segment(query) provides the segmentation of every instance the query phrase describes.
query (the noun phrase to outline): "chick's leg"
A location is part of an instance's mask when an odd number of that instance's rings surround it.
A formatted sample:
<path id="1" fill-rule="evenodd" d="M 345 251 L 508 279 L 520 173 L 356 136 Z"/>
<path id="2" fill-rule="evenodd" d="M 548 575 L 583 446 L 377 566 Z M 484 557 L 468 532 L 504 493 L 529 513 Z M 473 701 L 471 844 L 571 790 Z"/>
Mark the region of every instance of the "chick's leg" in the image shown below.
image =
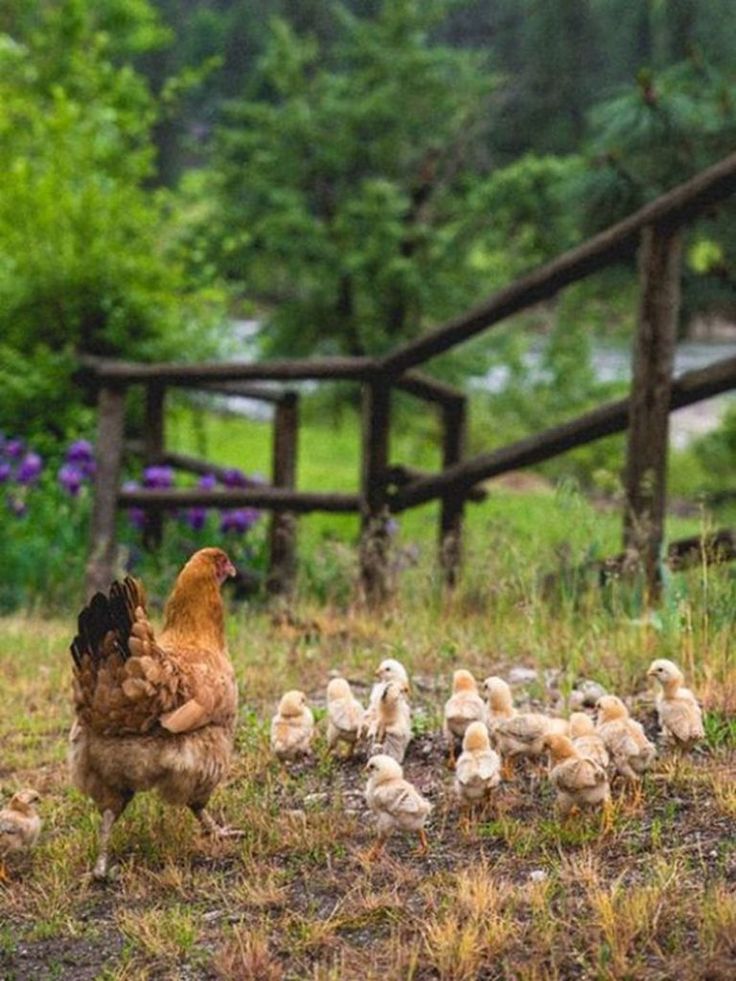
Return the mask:
<path id="1" fill-rule="evenodd" d="M 419 832 L 420 845 L 417 850 L 417 855 L 426 855 L 429 849 L 429 845 L 426 833 L 423 827 Z"/>
<path id="2" fill-rule="evenodd" d="M 4 862 L 0 859 L 0 883 L 4 882 L 9 880 L 9 875 L 7 867 Z"/>

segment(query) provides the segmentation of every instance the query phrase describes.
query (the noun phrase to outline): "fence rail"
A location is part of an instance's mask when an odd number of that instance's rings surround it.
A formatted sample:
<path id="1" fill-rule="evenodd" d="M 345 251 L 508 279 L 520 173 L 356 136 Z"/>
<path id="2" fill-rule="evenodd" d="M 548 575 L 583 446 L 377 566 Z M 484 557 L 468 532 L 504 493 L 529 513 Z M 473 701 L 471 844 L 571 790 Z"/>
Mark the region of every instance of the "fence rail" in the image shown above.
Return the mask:
<path id="1" fill-rule="evenodd" d="M 254 506 L 271 510 L 269 587 L 277 592 L 291 589 L 295 571 L 296 514 L 317 510 L 361 513 L 361 583 L 368 603 L 381 603 L 388 594 L 388 515 L 439 498 L 439 555 L 445 583 L 455 584 L 460 564 L 464 506 L 485 497 L 481 481 L 519 467 L 535 464 L 602 437 L 628 429 L 623 539 L 627 553 L 640 555 L 651 593 L 655 597 L 663 531 L 668 423 L 670 411 L 736 387 L 736 357 L 672 378 L 679 296 L 681 227 L 705 210 L 718 205 L 736 191 L 736 152 L 633 214 L 501 290 L 471 310 L 381 358 L 361 357 L 195 364 L 144 364 L 84 358 L 80 370 L 98 386 L 98 464 L 92 521 L 88 589 L 105 588 L 115 568 L 115 515 L 118 507 L 142 507 L 146 514 L 145 542 L 152 547 L 159 542 L 166 509 L 189 506 Z M 600 406 L 572 420 L 493 451 L 466 458 L 467 402 L 464 392 L 417 370 L 418 366 L 510 316 L 556 294 L 566 286 L 632 254 L 639 247 L 641 294 L 633 356 L 633 379 L 630 397 Z M 146 464 L 163 462 L 188 472 L 224 477 L 227 469 L 167 449 L 165 437 L 165 396 L 170 387 L 188 387 L 211 393 L 254 398 L 274 405 L 272 475 L 268 486 L 226 490 L 121 491 L 120 478 L 124 448 L 139 452 Z M 297 491 L 298 394 L 277 384 L 305 381 L 353 381 L 362 387 L 363 403 L 359 493 Z M 427 402 L 438 411 L 442 434 L 442 471 L 426 475 L 391 461 L 390 442 L 392 395 L 397 389 Z M 133 384 L 146 389 L 146 422 L 143 441 L 125 444 L 125 392 Z"/>

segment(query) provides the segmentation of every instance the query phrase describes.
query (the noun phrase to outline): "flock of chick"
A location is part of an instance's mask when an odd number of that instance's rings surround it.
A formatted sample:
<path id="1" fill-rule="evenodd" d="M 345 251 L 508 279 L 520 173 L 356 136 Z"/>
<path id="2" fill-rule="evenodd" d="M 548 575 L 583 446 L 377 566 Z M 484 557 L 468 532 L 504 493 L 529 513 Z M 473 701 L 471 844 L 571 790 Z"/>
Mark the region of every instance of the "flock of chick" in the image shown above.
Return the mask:
<path id="1" fill-rule="evenodd" d="M 622 700 L 611 694 L 597 699 L 595 720 L 585 712 L 573 712 L 568 720 L 534 712 L 520 712 L 514 707 L 510 687 L 501 677 L 489 677 L 482 683 L 483 698 L 473 674 L 462 669 L 454 671 L 452 693 L 444 707 L 443 731 L 455 777 L 455 790 L 462 806 L 469 809 L 489 802 L 502 780 L 511 778 L 517 759 L 549 760 L 548 777 L 557 794 L 557 810 L 563 819 L 576 810 L 600 808 L 608 821 L 611 779 L 617 775 L 635 786 L 656 757 L 656 747 L 648 740 L 640 723 L 632 718 Z M 408 673 L 398 661 L 389 658 L 380 664 L 367 709 L 355 698 L 347 680 L 335 677 L 327 686 L 327 745 L 333 752 L 342 742 L 350 756 L 358 743 L 365 740 L 369 748 L 366 802 L 376 819 L 376 853 L 393 830 L 418 832 L 423 852 L 427 846 L 424 828 L 432 806 L 403 775 L 402 764 L 411 736 L 411 714 Z M 693 693 L 683 685 L 684 675 L 671 660 L 656 659 L 647 671 L 661 686 L 656 703 L 663 741 L 681 751 L 691 749 L 704 735 L 701 709 Z M 271 748 L 281 760 L 288 761 L 309 755 L 315 728 L 314 717 L 303 691 L 289 691 L 283 696 L 271 724 Z"/>
<path id="2" fill-rule="evenodd" d="M 483 698 L 472 673 L 461 669 L 454 672 L 452 694 L 445 704 L 443 730 L 455 776 L 455 790 L 462 806 L 469 808 L 489 802 L 502 779 L 509 779 L 518 758 L 549 759 L 548 777 L 556 791 L 559 816 L 566 817 L 575 809 L 601 808 L 605 816 L 610 798 L 610 779 L 617 774 L 635 784 L 655 759 L 656 749 L 618 697 L 606 694 L 596 701 L 597 720 L 582 712 L 573 712 L 568 720 L 533 712 L 520 712 L 514 707 L 509 685 L 500 677 L 489 677 L 482 683 Z M 367 805 L 376 818 L 376 855 L 387 838 L 396 829 L 419 833 L 421 852 L 428 848 L 424 827 L 433 805 L 403 776 L 402 763 L 412 734 L 409 679 L 403 665 L 391 658 L 380 664 L 367 709 L 354 696 L 347 680 L 335 677 L 327 686 L 327 744 L 333 752 L 343 743 L 350 756 L 360 741 L 366 740 L 371 754 L 367 764 L 368 780 L 365 794 Z M 704 735 L 701 710 L 692 692 L 683 686 L 683 673 L 669 660 L 657 659 L 647 673 L 662 685 L 656 701 L 663 740 L 681 750 L 690 750 Z M 274 753 L 284 762 L 309 755 L 315 730 L 314 717 L 303 692 L 290 690 L 283 696 L 271 724 L 270 741 Z M 3 858 L 30 848 L 38 838 L 42 823 L 34 807 L 39 795 L 33 790 L 21 790 L 0 813 L 0 878 L 4 877 Z M 462 743 L 462 751 L 456 760 L 457 744 Z"/>

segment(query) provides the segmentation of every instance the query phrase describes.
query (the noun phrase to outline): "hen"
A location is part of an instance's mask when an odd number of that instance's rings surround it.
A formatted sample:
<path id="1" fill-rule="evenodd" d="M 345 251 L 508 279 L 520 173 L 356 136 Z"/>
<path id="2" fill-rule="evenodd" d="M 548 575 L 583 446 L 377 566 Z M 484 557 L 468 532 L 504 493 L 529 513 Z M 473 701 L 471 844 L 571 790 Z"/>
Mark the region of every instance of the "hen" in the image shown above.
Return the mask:
<path id="1" fill-rule="evenodd" d="M 79 615 L 78 632 L 70 648 L 74 662 L 74 698 L 76 717 L 70 735 L 70 762 L 73 784 L 94 800 L 102 816 L 98 857 L 93 873 L 96 878 L 107 877 L 109 837 L 114 824 L 136 792 L 156 789 L 166 802 L 188 806 L 207 833 L 222 835 L 234 833 L 218 826 L 205 810 L 211 794 L 229 771 L 237 709 L 237 687 L 225 640 L 224 609 L 219 586 L 236 572 L 226 553 L 217 548 L 206 548 L 195 553 L 181 570 L 165 607 L 163 631 L 156 636 L 146 616 L 144 588 L 130 577 L 112 584 L 108 597 L 98 592 Z"/>

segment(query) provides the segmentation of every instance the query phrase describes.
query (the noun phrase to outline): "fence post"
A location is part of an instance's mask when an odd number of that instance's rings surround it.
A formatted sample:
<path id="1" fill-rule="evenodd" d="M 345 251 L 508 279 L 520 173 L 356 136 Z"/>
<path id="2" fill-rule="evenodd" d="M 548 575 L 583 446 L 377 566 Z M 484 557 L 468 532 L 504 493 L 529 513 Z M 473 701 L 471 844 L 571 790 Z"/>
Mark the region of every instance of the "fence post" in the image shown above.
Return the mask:
<path id="1" fill-rule="evenodd" d="M 90 537 L 90 551 L 86 572 L 86 589 L 88 598 L 98 590 L 107 590 L 114 576 L 117 556 L 116 527 L 117 500 L 122 462 L 124 431 L 125 391 L 123 387 L 104 385 L 98 391 L 98 422 L 96 448 L 96 467 Z"/>
<path id="2" fill-rule="evenodd" d="M 298 434 L 298 395 L 294 392 L 287 392 L 276 406 L 274 419 L 272 469 L 272 486 L 293 489 L 296 485 Z M 269 564 L 267 580 L 267 590 L 276 595 L 290 593 L 294 586 L 296 571 L 296 515 L 291 512 L 275 512 L 271 513 L 269 535 Z"/>
<path id="3" fill-rule="evenodd" d="M 627 566 L 643 568 L 650 599 L 658 598 L 660 583 L 659 568 L 664 522 L 670 402 L 680 296 L 680 273 L 682 237 L 679 229 L 662 225 L 646 227 L 642 233 L 639 256 L 641 291 L 637 330 L 633 347 L 632 379 L 625 478 L 624 547 L 627 553 Z"/>
<path id="4" fill-rule="evenodd" d="M 387 487 L 386 480 L 389 450 L 390 406 L 390 383 L 380 380 L 363 385 L 362 430 L 361 520 L 360 563 L 361 586 L 364 598 L 369 606 L 379 606 L 387 599 L 389 592 L 388 560 L 389 556 Z"/>
<path id="5" fill-rule="evenodd" d="M 465 497 L 462 491 L 454 491 L 442 497 L 439 532 L 439 558 L 445 585 L 451 589 L 456 585 L 462 557 L 462 531 L 465 501 Z M 442 405 L 443 437 L 443 453 L 442 464 L 443 470 L 461 461 L 463 456 L 466 432 L 466 398 Z"/>
<path id="6" fill-rule="evenodd" d="M 161 463 L 165 449 L 165 408 L 166 386 L 157 382 L 149 382 L 146 386 L 144 447 L 144 467 Z M 143 532 L 143 543 L 145 548 L 152 550 L 160 547 L 163 535 L 163 510 L 159 508 L 146 509 Z"/>

